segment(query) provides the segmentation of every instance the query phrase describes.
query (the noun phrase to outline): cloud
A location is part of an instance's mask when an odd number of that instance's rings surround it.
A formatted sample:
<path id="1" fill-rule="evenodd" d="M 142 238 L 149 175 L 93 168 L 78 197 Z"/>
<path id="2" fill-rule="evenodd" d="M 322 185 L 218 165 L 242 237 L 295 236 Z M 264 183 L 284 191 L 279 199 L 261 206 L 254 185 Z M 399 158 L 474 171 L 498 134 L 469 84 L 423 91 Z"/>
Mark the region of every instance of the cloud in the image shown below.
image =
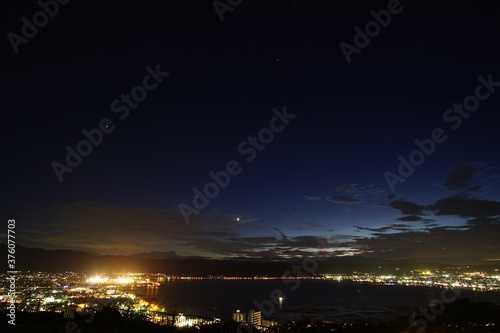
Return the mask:
<path id="1" fill-rule="evenodd" d="M 368 227 L 354 226 L 357 230 L 366 230 L 371 231 L 377 233 L 382 233 L 390 231 L 404 231 L 409 230 L 409 227 L 405 224 L 391 224 L 386 226 L 373 228 Z"/>
<path id="2" fill-rule="evenodd" d="M 327 228 L 324 226 L 313 222 L 307 221 L 299 223 L 298 224 L 293 226 L 292 229 L 295 230 L 302 230 L 317 229 L 324 230 Z"/>
<path id="3" fill-rule="evenodd" d="M 208 255 L 214 255 L 210 246 L 212 239 L 224 239 L 237 235 L 235 228 L 246 226 L 234 222 L 234 217 L 218 216 L 202 213 L 193 218 L 191 225 L 184 224 L 181 216 L 176 210 L 163 210 L 132 208 L 92 202 L 74 202 L 63 204 L 56 204 L 28 214 L 26 228 L 24 232 L 27 242 L 40 244 L 48 248 L 64 248 L 89 250 L 109 254 L 129 254 L 159 250 L 164 251 L 168 250 L 177 251 L 182 248 L 180 244 L 192 244 L 191 248 L 183 248 L 183 255 L 196 255 L 206 251 Z"/>
<path id="4" fill-rule="evenodd" d="M 281 229 L 277 227 L 266 229 L 278 231 L 279 235 L 264 235 L 248 236 L 248 231 L 261 222 L 254 220 L 243 224 L 235 222 L 234 215 L 222 216 L 206 213 L 201 213 L 192 219 L 191 223 L 187 225 L 177 210 L 140 209 L 92 202 L 74 202 L 49 206 L 27 214 L 25 221 L 19 231 L 23 233 L 22 245 L 52 249 L 63 248 L 97 252 L 103 254 L 130 254 L 145 253 L 177 255 L 181 257 L 191 257 L 200 256 L 216 258 L 235 257 L 257 258 L 262 257 L 286 258 L 292 254 L 310 257 L 316 251 L 331 251 L 340 242 L 351 238 L 347 235 L 326 236 L 330 233 L 324 228 L 311 222 L 305 224 L 321 230 L 321 235 L 309 234 L 297 236 L 286 235 Z M 267 230 L 259 225 L 259 231 Z"/>
<path id="5" fill-rule="evenodd" d="M 465 165 L 461 165 L 453 169 L 447 176 L 444 182 L 444 186 L 449 190 L 464 189 L 469 186 L 469 182 L 473 179 L 480 170 L 476 166 L 472 164 Z"/>
<path id="6" fill-rule="evenodd" d="M 479 163 L 471 163 L 459 166 L 450 171 L 443 182 L 444 187 L 449 190 L 459 190 L 463 193 L 472 192 L 478 192 L 491 189 L 493 184 L 500 179 L 498 176 L 500 174 L 498 163 L 492 162 L 483 162 Z"/>
<path id="7" fill-rule="evenodd" d="M 305 256 L 343 256 L 354 255 L 372 258 L 403 260 L 418 260 L 472 262 L 486 258 L 500 257 L 500 202 L 457 195 L 436 201 L 433 205 L 424 206 L 413 202 L 401 200 L 391 202 L 389 206 L 405 214 L 398 221 L 419 223 L 397 223 L 379 227 L 357 226 L 354 231 L 368 231 L 371 235 L 364 237 L 344 234 L 340 235 L 330 234 L 326 228 L 313 222 L 301 222 L 302 230 L 309 230 L 298 235 L 288 234 L 283 228 L 264 227 L 251 217 L 244 217 L 250 221 L 246 223 L 236 223 L 233 215 L 217 215 L 213 213 L 201 213 L 187 226 L 177 210 L 141 209 L 91 202 L 77 202 L 48 206 L 32 212 L 23 217 L 24 223 L 19 225 L 19 234 L 23 236 L 21 244 L 46 248 L 66 248 L 110 254 L 132 254 L 159 251 L 186 257 L 200 256 L 216 258 L 285 258 Z M 423 212 L 437 216 L 455 216 L 463 220 L 463 225 L 442 225 L 424 216 Z M 297 223 L 286 230 L 296 230 Z M 254 234 L 258 227 L 260 234 Z"/>
<path id="8" fill-rule="evenodd" d="M 402 260 L 425 261 L 447 263 L 479 263 L 489 258 L 500 258 L 500 244 L 498 240 L 500 236 L 500 218 L 469 219 L 467 225 L 461 226 L 441 226 L 418 230 L 403 230 L 399 232 L 389 233 L 380 231 L 387 231 L 389 227 L 375 228 L 369 228 L 379 232 L 369 237 L 359 238 L 339 245 L 352 247 L 360 255 L 367 258 L 379 259 Z"/>
<path id="9" fill-rule="evenodd" d="M 351 246 L 358 255 L 373 258 L 381 258 L 399 260 L 426 260 L 446 263 L 477 263 L 492 257 L 500 257 L 500 205 L 499 201 L 476 198 L 463 193 L 440 199 L 429 205 L 422 205 L 414 202 L 403 200 L 396 200 L 387 205 L 398 210 L 405 215 L 396 219 L 402 222 L 421 222 L 417 224 L 396 224 L 379 227 L 356 226 L 357 231 L 367 231 L 371 232 L 369 237 L 355 239 L 340 246 Z M 472 175 L 457 177 L 461 172 L 454 172 L 449 179 L 448 186 L 470 188 L 469 180 Z M 456 217 L 459 225 L 444 225 L 438 221 L 440 216 Z M 460 168 L 458 170 L 468 170 L 472 173 L 472 169 Z M 424 214 L 432 217 L 423 216 Z"/>
<path id="10" fill-rule="evenodd" d="M 407 222 L 419 222 L 417 221 L 426 222 L 431 222 L 435 221 L 433 219 L 423 218 L 417 215 L 407 215 L 409 216 L 404 216 L 397 219 L 397 220 Z"/>
<path id="11" fill-rule="evenodd" d="M 409 215 L 421 215 L 423 214 L 424 206 L 422 206 L 412 202 L 402 200 L 398 200 L 390 203 L 389 202 L 389 206 L 395 209 L 400 210 L 402 214 Z"/>
<path id="12" fill-rule="evenodd" d="M 472 186 L 466 189 L 468 191 L 474 192 L 477 191 L 481 191 L 483 188 L 483 186 L 479 185 L 474 185 L 476 186 Z"/>
<path id="13" fill-rule="evenodd" d="M 389 226 L 382 227 L 376 228 L 363 227 L 359 226 L 354 226 L 355 229 L 360 230 L 366 230 L 376 232 L 385 232 L 391 229 L 391 227 Z"/>
<path id="14" fill-rule="evenodd" d="M 397 195 L 395 193 L 391 192 L 390 192 L 388 193 L 387 194 L 387 200 L 394 200 L 392 199 L 396 198 Z"/>
<path id="15" fill-rule="evenodd" d="M 378 207 L 378 204 L 373 204 L 373 198 L 379 200 L 379 198 L 386 196 L 388 192 L 383 188 L 378 186 L 376 182 L 370 185 L 362 186 L 355 184 L 344 184 L 336 187 L 335 191 L 340 193 L 329 196 L 306 195 L 303 197 L 307 200 L 326 200 L 334 203 L 343 204 L 357 204 L 366 207 Z"/>
<path id="16" fill-rule="evenodd" d="M 345 184 L 336 187 L 336 191 L 342 192 L 344 194 L 349 194 L 355 191 L 355 189 L 357 184 Z"/>
<path id="17" fill-rule="evenodd" d="M 288 238 L 279 228 L 273 227 L 272 229 L 279 232 L 283 240 L 284 239 L 288 239 Z"/>
<path id="18" fill-rule="evenodd" d="M 335 203 L 341 203 L 348 204 L 355 203 L 359 203 L 360 200 L 351 196 L 332 196 L 330 200 L 331 201 Z"/>
<path id="19" fill-rule="evenodd" d="M 377 183 L 373 183 L 365 186 L 361 186 L 357 184 L 346 184 L 336 187 L 336 191 L 341 193 L 344 196 L 350 196 L 358 198 L 376 197 L 380 197 L 387 194 L 385 188 L 379 187 Z"/>
<path id="20" fill-rule="evenodd" d="M 492 224 L 496 224 L 500 223 L 500 217 L 483 217 L 479 218 L 475 218 L 467 220 L 467 224 L 470 225 L 481 226 L 485 225 L 488 226 Z"/>
<path id="21" fill-rule="evenodd" d="M 429 210 L 433 211 L 435 215 L 440 216 L 446 215 L 451 216 L 457 216 L 466 218 L 473 217 L 481 218 L 482 217 L 487 217 L 500 216 L 500 202 L 494 201 L 471 198 L 461 195 L 458 195 L 446 198 L 437 201 L 435 204 L 428 206 Z"/>

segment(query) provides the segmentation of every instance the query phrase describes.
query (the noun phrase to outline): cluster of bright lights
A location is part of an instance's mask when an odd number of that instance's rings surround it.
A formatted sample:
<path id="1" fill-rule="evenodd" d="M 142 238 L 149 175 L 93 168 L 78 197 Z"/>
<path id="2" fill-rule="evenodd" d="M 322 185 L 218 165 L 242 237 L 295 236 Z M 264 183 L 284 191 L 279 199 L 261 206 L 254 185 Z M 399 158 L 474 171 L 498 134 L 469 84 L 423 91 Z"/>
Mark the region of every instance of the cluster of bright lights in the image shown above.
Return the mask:
<path id="1" fill-rule="evenodd" d="M 179 313 L 176 319 L 176 321 L 175 326 L 180 327 L 192 327 L 196 325 L 201 324 L 202 320 L 198 318 L 189 318 L 184 315 L 181 313 Z"/>
<path id="2" fill-rule="evenodd" d="M 88 279 L 87 280 L 88 283 L 105 283 L 109 281 L 109 278 L 105 277 L 97 276 L 95 276 Z"/>
<path id="3" fill-rule="evenodd" d="M 117 278 L 119 279 L 115 279 L 114 281 L 119 284 L 129 284 L 134 282 L 134 280 L 130 278 Z"/>
<path id="4" fill-rule="evenodd" d="M 55 302 L 55 298 L 53 297 L 48 297 L 44 299 L 44 303 L 53 303 Z"/>
<path id="5" fill-rule="evenodd" d="M 88 284 L 89 283 L 94 283 L 98 284 L 107 283 L 127 284 L 129 284 L 134 283 L 134 279 L 130 278 L 120 277 L 122 278 L 111 279 L 108 277 L 104 277 L 96 275 L 87 279 Z"/>

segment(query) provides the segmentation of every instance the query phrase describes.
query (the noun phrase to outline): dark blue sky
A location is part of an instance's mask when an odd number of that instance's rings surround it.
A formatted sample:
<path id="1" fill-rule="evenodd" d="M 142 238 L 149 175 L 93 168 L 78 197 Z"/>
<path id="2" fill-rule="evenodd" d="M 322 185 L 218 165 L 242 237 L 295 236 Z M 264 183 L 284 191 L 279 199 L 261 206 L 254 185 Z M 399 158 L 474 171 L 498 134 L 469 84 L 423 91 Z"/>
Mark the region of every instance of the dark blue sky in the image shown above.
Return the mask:
<path id="1" fill-rule="evenodd" d="M 7 34 L 22 35 L 23 16 L 31 20 L 40 7 L 34 0 L 10 5 L 4 20 L 3 76 L 4 80 L 2 204 L 2 219 L 16 218 L 19 243 L 31 247 L 76 249 L 109 254 L 127 254 L 152 251 L 175 251 L 180 256 L 229 257 L 269 257 L 354 255 L 389 259 L 484 263 L 500 259 L 499 121 L 500 117 L 499 81 L 498 13 L 490 3 L 402 1 L 390 21 L 347 61 L 339 45 L 343 42 L 355 46 L 355 26 L 364 30 L 366 23 L 374 20 L 371 11 L 379 12 L 395 1 L 246 1 L 224 13 L 222 22 L 211 2 L 116 1 L 59 4 L 59 11 L 15 52 Z M 208 173 L 223 170 L 231 159 L 238 162 L 241 172 L 186 224 L 178 208 L 179 204 L 193 205 L 193 188 L 202 189 L 211 179 Z M 96 129 L 103 118 L 110 118 L 112 133 L 103 134 L 102 142 L 69 173 L 63 173 L 61 183 L 51 165 L 56 161 L 65 165 L 66 145 L 75 149 L 84 136 L 81 131 Z M 447 141 L 435 144 L 435 151 L 392 191 L 384 175 L 387 171 L 397 175 L 400 155 L 407 159 L 417 147 L 413 141 L 428 139 L 435 128 L 441 128 Z M 249 163 L 238 150 L 239 144 L 258 134 L 284 106 L 289 114 L 297 115 Z M 145 76 L 153 70 L 168 72 L 122 120 L 124 102 L 112 103 L 142 84 Z M 482 101 L 458 124 L 457 113 L 445 113 L 466 99 L 473 104 L 479 90 Z"/>

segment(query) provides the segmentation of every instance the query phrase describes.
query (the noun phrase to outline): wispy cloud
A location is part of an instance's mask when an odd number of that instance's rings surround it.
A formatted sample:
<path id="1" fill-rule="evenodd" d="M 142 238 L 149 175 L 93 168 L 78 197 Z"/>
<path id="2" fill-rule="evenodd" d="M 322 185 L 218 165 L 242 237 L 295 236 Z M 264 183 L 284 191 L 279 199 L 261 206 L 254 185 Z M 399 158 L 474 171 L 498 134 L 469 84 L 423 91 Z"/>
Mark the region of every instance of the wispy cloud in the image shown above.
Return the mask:
<path id="1" fill-rule="evenodd" d="M 349 204 L 353 203 L 357 203 L 361 202 L 357 198 L 350 196 L 332 196 L 330 199 L 330 201 L 337 203 L 344 203 Z"/>
<path id="2" fill-rule="evenodd" d="M 350 184 L 344 184 L 336 187 L 334 192 L 336 192 L 335 194 L 325 195 L 306 195 L 303 197 L 307 200 L 322 200 L 329 201 L 336 204 L 358 204 L 362 206 L 370 207 L 374 206 L 373 201 L 378 200 L 386 195 L 387 191 L 376 183 L 364 186 L 352 183 Z"/>
<path id="3" fill-rule="evenodd" d="M 333 249 L 340 240 L 345 241 L 346 236 L 325 237 L 327 233 L 295 236 L 286 235 L 280 228 L 270 227 L 266 230 L 278 231 L 279 235 L 269 236 L 249 236 L 242 231 L 248 231 L 248 225 L 259 222 L 248 217 L 245 225 L 235 221 L 234 215 L 218 216 L 207 213 L 200 214 L 190 225 L 185 224 L 177 211 L 131 208 L 92 202 L 75 202 L 73 203 L 55 205 L 28 214 L 23 232 L 24 237 L 23 242 L 27 242 L 29 246 L 38 246 L 46 248 L 68 248 L 77 250 L 94 251 L 105 254 L 130 254 L 154 251 L 174 251 L 181 256 L 203 255 L 209 257 L 258 257 L 264 255 L 278 257 L 289 256 L 292 252 L 298 255 L 311 255 L 312 248 L 321 251 L 327 248 Z M 307 223 L 308 226 L 322 227 L 313 223 Z M 43 229 L 38 226 L 44 225 Z"/>

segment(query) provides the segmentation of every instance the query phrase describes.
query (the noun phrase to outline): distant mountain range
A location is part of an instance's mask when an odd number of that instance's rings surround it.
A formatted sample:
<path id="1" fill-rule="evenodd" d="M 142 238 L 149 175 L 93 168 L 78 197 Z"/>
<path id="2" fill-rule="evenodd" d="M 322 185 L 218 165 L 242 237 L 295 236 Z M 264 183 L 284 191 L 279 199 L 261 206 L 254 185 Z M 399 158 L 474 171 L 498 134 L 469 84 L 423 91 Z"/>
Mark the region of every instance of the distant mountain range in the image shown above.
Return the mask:
<path id="1" fill-rule="evenodd" d="M 217 275 L 250 276 L 258 275 L 281 276 L 285 274 L 293 275 L 293 265 L 299 266 L 301 272 L 306 272 L 303 267 L 311 271 L 315 268 L 313 261 L 299 259 L 280 261 L 271 258 L 265 259 L 244 259 L 218 260 L 194 257 L 179 257 L 174 251 L 162 252 L 157 251 L 126 256 L 122 255 L 103 255 L 71 250 L 49 250 L 34 248 L 29 248 L 16 245 L 16 270 L 46 271 L 51 272 L 74 271 L 91 273 L 112 272 L 156 272 L 174 275 L 182 274 L 196 276 Z M 334 273 L 371 272 L 383 274 L 400 273 L 413 269 L 441 269 L 458 268 L 454 265 L 410 262 L 396 262 L 384 260 L 377 260 L 360 257 L 336 257 L 315 261 L 317 267 L 313 272 L 336 274 Z M 471 270 L 485 271 L 491 273 L 500 268 L 500 264 L 492 265 L 478 265 L 470 266 Z M 7 254 L 7 248 L 5 244 L 0 244 L 0 253 Z M 7 262 L 4 259 L 2 263 L 4 272 L 8 270 L 6 266 Z"/>

